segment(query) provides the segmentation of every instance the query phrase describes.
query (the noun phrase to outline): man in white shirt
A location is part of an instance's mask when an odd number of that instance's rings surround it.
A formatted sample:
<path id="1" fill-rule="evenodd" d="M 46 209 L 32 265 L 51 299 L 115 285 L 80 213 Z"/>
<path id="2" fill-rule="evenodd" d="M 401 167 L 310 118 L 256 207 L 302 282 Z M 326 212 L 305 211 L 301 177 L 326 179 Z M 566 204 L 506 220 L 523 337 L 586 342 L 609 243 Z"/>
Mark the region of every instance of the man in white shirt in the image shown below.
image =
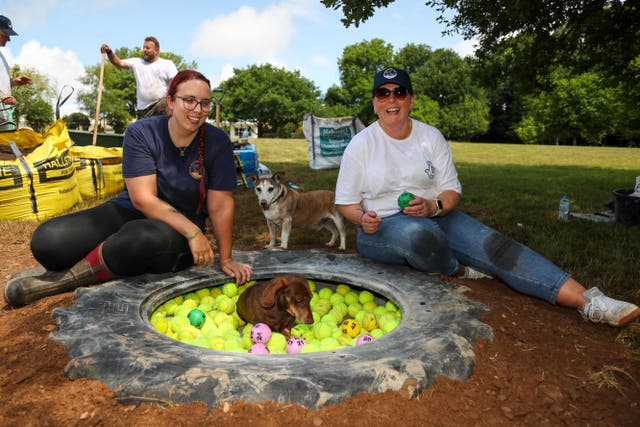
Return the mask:
<path id="1" fill-rule="evenodd" d="M 1 50 L 0 52 L 0 130 L 14 129 L 18 123 L 13 123 L 14 118 L 12 116 L 13 109 L 16 103 L 16 101 L 11 92 L 11 87 L 33 83 L 30 77 L 23 75 L 13 78 L 11 77 L 9 65 Z M 0 47 L 3 47 L 11 40 L 10 36 L 14 36 L 18 35 L 13 29 L 10 19 L 0 14 Z"/>
<path id="2" fill-rule="evenodd" d="M 143 46 L 143 58 L 132 58 L 122 59 L 117 56 L 106 43 L 101 46 L 101 52 L 106 53 L 110 62 L 119 69 L 127 69 L 134 73 L 136 84 L 137 105 L 136 106 L 138 119 L 165 113 L 165 97 L 171 80 L 177 73 L 177 68 L 173 62 L 159 57 L 159 42 L 153 35 L 145 38 Z"/>

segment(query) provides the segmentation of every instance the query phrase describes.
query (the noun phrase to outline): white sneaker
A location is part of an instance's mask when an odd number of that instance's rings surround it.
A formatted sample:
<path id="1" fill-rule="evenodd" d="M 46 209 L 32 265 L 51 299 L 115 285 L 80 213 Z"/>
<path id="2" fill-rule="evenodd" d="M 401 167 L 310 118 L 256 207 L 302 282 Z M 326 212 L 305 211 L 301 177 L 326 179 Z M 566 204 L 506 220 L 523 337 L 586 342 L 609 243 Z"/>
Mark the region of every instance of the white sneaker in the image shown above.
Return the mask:
<path id="1" fill-rule="evenodd" d="M 482 279 L 493 279 L 493 276 L 488 275 L 468 266 L 464 266 L 465 271 L 463 275 L 458 278 L 465 279 L 469 279 L 473 280 Z"/>
<path id="2" fill-rule="evenodd" d="M 587 302 L 580 311 L 581 315 L 586 321 L 590 321 L 596 323 L 606 323 L 614 327 L 624 326 L 636 318 L 640 316 L 640 308 L 632 303 L 616 300 L 605 295 L 595 286 L 584 292 L 584 296 L 587 300 Z"/>

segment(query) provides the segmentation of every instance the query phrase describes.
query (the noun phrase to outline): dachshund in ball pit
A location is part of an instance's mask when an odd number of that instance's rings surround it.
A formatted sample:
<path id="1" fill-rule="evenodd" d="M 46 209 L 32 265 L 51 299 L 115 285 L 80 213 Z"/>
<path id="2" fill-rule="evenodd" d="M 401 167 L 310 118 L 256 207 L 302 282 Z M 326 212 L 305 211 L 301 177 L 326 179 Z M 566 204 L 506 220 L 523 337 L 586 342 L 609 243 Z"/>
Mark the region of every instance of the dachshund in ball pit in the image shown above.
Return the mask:
<path id="1" fill-rule="evenodd" d="M 305 277 L 299 274 L 289 274 L 276 277 L 267 282 L 258 283 L 246 289 L 239 297 L 237 303 L 237 311 L 239 316 L 248 323 L 265 323 L 274 331 L 280 332 L 288 338 L 296 318 L 301 322 L 307 324 L 313 323 L 313 318 L 310 303 L 312 295 L 309 285 Z"/>

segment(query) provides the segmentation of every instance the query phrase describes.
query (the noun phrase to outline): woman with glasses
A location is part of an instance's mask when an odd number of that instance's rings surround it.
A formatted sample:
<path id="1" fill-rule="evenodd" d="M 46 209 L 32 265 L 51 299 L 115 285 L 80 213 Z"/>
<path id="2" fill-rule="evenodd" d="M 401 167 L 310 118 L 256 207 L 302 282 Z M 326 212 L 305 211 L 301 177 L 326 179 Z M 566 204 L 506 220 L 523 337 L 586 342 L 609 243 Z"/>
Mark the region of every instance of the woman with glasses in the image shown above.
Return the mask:
<path id="1" fill-rule="evenodd" d="M 226 133 L 205 121 L 212 107 L 210 82 L 199 71 L 180 71 L 173 79 L 166 94 L 167 114 L 139 120 L 128 127 L 124 135 L 122 169 L 125 182 L 125 190 L 107 202 L 86 210 L 50 219 L 39 226 L 32 237 L 31 248 L 33 255 L 47 271 L 38 275 L 22 275 L 11 280 L 5 287 L 5 300 L 12 306 L 25 305 L 43 297 L 123 276 L 178 271 L 194 265 L 209 265 L 214 263 L 214 250 L 205 234 L 208 217 L 217 243 L 219 267 L 239 284 L 248 281 L 252 272 L 250 266 L 234 261 L 232 257 L 232 234 L 234 207 L 232 191 L 236 188 L 237 178 L 232 145 Z"/>
<path id="2" fill-rule="evenodd" d="M 371 101 L 378 120 L 353 137 L 343 154 L 336 186 L 336 202 L 343 216 L 358 226 L 357 247 L 360 254 L 382 263 L 406 265 L 422 271 L 466 279 L 498 278 L 517 291 L 546 300 L 551 303 L 578 309 L 586 321 L 607 323 L 612 326 L 622 326 L 640 316 L 640 309 L 636 305 L 606 297 L 598 288 L 586 289 L 566 272 L 529 248 L 509 238 L 456 209 L 460 201 L 462 191 L 449 145 L 438 129 L 409 117 L 416 98 L 410 78 L 404 70 L 391 67 L 375 74 Z M 414 198 L 403 208 L 399 206 L 399 195 L 408 191 Z"/>

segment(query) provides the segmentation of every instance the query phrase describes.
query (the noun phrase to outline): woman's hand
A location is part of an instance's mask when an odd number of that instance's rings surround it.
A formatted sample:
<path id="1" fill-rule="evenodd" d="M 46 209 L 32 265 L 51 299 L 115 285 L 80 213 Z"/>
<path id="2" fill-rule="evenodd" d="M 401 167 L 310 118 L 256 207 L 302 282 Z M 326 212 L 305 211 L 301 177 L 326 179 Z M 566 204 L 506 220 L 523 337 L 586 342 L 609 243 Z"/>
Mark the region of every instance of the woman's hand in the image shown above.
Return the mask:
<path id="1" fill-rule="evenodd" d="M 230 276 L 235 278 L 235 283 L 239 285 L 245 283 L 250 279 L 252 272 L 252 267 L 247 264 L 241 263 L 235 261 L 231 258 L 226 258 L 228 259 L 220 260 L 220 266 L 222 271 Z"/>
<path id="2" fill-rule="evenodd" d="M 189 247 L 190 247 L 193 258 L 194 264 L 199 265 L 212 265 L 214 262 L 214 252 L 208 239 L 202 232 L 198 231 L 194 237 L 188 238 Z"/>
<path id="3" fill-rule="evenodd" d="M 433 211 L 435 201 L 431 199 L 428 200 L 417 196 L 415 199 L 410 201 L 407 207 L 403 209 L 403 213 L 409 216 L 418 217 L 428 217 L 437 211 L 437 205 Z"/>
<path id="4" fill-rule="evenodd" d="M 378 229 L 382 221 L 382 219 L 378 217 L 375 211 L 370 211 L 366 212 L 363 212 L 360 221 L 360 225 L 365 233 L 370 234 L 375 233 Z"/>

